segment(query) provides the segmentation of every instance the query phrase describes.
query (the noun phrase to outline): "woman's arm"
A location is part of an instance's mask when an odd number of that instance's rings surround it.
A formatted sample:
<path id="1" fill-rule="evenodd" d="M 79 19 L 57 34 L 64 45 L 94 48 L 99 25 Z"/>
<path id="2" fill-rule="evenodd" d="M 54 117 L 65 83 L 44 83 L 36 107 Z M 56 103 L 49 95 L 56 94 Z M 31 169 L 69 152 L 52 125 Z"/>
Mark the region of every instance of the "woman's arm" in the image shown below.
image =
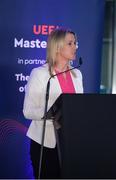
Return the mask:
<path id="1" fill-rule="evenodd" d="M 45 86 L 43 82 L 42 84 L 42 79 L 40 78 L 40 74 L 38 72 L 38 68 L 36 68 L 32 70 L 30 77 L 27 84 L 26 89 L 24 101 L 23 112 L 26 119 L 39 120 L 43 117 L 44 113 L 45 91 Z"/>

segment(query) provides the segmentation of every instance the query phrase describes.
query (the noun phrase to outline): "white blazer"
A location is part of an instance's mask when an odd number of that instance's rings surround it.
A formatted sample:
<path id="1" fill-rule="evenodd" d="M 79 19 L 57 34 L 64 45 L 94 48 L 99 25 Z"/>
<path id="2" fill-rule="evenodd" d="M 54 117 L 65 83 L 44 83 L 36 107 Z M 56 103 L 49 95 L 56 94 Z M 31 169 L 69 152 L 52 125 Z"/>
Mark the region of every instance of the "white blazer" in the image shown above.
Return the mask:
<path id="1" fill-rule="evenodd" d="M 43 127 L 43 120 L 41 119 L 44 115 L 45 102 L 46 88 L 48 80 L 50 76 L 48 69 L 48 64 L 46 64 L 42 66 L 37 68 L 34 68 L 32 71 L 26 87 L 24 102 L 23 112 L 26 119 L 31 119 L 32 121 L 28 130 L 27 135 L 27 136 L 35 141 L 40 144 L 41 144 L 42 135 Z M 51 148 L 55 148 L 56 144 L 56 140 L 54 130 L 53 124 L 52 120 L 47 120 L 46 125 L 45 137 L 44 142 L 44 146 Z M 62 92 L 57 78 L 56 76 L 50 80 L 50 89 L 49 94 L 48 109 L 53 105 L 55 101 Z M 83 93 L 83 86 L 82 79 L 82 75 L 80 71 L 76 69 L 72 70 L 75 71 L 76 75 L 76 77 L 75 77 L 71 74 L 76 93 Z"/>

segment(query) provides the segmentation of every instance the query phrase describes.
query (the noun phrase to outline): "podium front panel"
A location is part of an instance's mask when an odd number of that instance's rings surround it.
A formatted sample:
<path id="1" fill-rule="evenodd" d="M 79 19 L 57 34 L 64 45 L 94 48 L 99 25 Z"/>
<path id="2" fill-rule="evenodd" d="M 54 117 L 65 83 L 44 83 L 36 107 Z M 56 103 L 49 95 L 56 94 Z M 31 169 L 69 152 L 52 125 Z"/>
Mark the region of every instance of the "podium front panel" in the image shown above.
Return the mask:
<path id="1" fill-rule="evenodd" d="M 84 94 L 75 94 L 71 95 L 69 94 L 65 94 L 60 97 L 62 102 L 62 106 L 61 109 L 63 118 L 61 122 L 61 128 L 59 131 L 59 138 L 61 147 L 62 159 L 62 178 L 116 178 L 116 95 Z"/>

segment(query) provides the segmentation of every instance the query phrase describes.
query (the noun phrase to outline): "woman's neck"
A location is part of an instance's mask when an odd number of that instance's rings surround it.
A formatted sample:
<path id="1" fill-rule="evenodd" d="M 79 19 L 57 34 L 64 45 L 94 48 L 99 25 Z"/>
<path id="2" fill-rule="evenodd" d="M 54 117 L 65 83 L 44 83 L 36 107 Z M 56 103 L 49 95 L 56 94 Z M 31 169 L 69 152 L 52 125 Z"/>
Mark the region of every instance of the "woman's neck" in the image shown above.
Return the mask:
<path id="1" fill-rule="evenodd" d="M 67 62 L 64 62 L 60 63 L 56 63 L 55 68 L 57 70 L 60 72 L 67 70 L 67 69 L 69 65 L 69 63 Z"/>

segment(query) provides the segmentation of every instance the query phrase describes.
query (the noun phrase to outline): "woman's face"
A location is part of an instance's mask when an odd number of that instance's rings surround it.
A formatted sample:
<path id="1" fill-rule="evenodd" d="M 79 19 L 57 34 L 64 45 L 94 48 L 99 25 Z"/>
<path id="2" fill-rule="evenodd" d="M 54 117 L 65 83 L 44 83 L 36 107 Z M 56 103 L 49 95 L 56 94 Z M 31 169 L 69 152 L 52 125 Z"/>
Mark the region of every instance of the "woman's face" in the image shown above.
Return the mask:
<path id="1" fill-rule="evenodd" d="M 76 43 L 75 36 L 73 34 L 69 33 L 67 33 L 65 39 L 63 47 L 59 50 L 59 53 L 61 60 L 67 60 L 65 61 L 74 60 L 76 57 Z"/>

